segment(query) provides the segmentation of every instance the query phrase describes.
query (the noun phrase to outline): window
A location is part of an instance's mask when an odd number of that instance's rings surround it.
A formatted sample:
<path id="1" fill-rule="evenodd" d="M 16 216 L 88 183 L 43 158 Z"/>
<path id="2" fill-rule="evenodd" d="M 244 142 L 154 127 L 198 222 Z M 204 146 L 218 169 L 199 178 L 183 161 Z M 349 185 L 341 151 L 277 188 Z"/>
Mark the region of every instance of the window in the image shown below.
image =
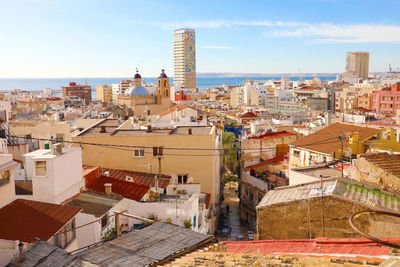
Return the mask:
<path id="1" fill-rule="evenodd" d="M 0 173 L 0 186 L 4 185 L 8 183 L 9 183 L 10 179 L 10 170 L 7 170 Z"/>
<path id="2" fill-rule="evenodd" d="M 153 147 L 153 156 L 162 156 L 163 154 L 163 147 Z"/>
<path id="3" fill-rule="evenodd" d="M 178 183 L 182 183 L 186 184 L 188 179 L 188 175 L 186 174 L 179 174 L 178 177 Z"/>
<path id="4" fill-rule="evenodd" d="M 64 226 L 54 238 L 54 245 L 64 249 L 65 248 L 74 240 L 76 236 L 76 232 L 75 227 L 76 229 L 75 222 L 75 218 L 73 218 L 68 224 Z"/>
<path id="5" fill-rule="evenodd" d="M 138 148 L 140 149 L 135 149 L 133 155 L 133 157 L 138 158 L 144 157 L 144 148 Z"/>
<path id="6" fill-rule="evenodd" d="M 36 161 L 35 164 L 35 170 L 36 172 L 35 171 L 36 176 L 46 176 L 46 161 Z"/>
<path id="7" fill-rule="evenodd" d="M 106 226 L 107 228 L 108 222 L 108 214 L 105 214 L 101 219 L 101 226 L 103 230 Z"/>
<path id="8" fill-rule="evenodd" d="M 166 97 L 168 97 L 168 90 L 166 90 L 165 93 Z"/>
<path id="9" fill-rule="evenodd" d="M 295 157 L 299 157 L 300 155 L 300 151 L 298 150 L 294 150 L 294 155 Z"/>

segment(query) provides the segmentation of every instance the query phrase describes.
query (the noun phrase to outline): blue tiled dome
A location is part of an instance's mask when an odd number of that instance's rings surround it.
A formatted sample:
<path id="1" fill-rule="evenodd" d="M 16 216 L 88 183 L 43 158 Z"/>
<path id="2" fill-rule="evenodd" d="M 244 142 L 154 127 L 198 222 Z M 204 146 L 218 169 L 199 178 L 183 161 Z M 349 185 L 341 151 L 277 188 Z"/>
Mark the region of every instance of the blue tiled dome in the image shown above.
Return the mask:
<path id="1" fill-rule="evenodd" d="M 138 78 L 141 79 L 142 78 L 140 74 L 138 73 L 136 73 L 134 77 L 134 79 Z"/>
<path id="2" fill-rule="evenodd" d="M 134 95 L 138 96 L 149 95 L 149 94 L 146 88 L 142 86 L 138 86 L 138 87 L 133 86 L 127 91 L 126 95 L 131 96 L 136 96 Z"/>
<path id="3" fill-rule="evenodd" d="M 165 71 L 166 70 L 162 69 L 162 73 L 160 74 L 159 78 L 167 78 L 167 74 L 166 76 Z"/>

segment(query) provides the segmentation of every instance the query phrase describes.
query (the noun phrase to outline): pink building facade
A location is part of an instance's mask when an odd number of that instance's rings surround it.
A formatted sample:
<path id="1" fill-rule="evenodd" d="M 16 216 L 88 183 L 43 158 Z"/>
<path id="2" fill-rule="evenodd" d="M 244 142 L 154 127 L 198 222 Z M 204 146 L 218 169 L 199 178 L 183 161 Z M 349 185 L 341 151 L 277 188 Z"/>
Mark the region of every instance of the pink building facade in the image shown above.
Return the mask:
<path id="1" fill-rule="evenodd" d="M 390 87 L 377 91 L 373 91 L 371 98 L 372 104 L 372 109 L 379 113 L 389 113 L 396 114 L 396 110 L 400 109 L 400 83 L 396 83 L 398 84 L 395 84 Z"/>

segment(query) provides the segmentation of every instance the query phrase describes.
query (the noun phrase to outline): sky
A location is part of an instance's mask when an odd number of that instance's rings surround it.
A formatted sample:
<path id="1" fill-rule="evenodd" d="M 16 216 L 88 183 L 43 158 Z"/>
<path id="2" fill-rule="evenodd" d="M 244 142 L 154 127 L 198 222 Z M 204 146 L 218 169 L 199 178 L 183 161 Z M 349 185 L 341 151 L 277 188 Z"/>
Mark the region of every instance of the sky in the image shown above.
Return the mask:
<path id="1" fill-rule="evenodd" d="M 173 76 L 173 31 L 177 28 L 193 28 L 196 32 L 196 42 L 197 72 L 272 73 L 328 73 L 344 71 L 346 51 L 370 51 L 370 72 L 388 71 L 389 65 L 400 68 L 400 21 L 398 17 L 400 0 L 364 0 L 360 1 L 336 0 L 269 1 L 265 0 L 184 0 L 180 1 L 126 0 L 77 0 L 0 0 L 0 78 L 109 77 L 131 77 L 137 67 L 141 74 L 147 77 L 156 77 L 164 67 L 168 76 Z"/>

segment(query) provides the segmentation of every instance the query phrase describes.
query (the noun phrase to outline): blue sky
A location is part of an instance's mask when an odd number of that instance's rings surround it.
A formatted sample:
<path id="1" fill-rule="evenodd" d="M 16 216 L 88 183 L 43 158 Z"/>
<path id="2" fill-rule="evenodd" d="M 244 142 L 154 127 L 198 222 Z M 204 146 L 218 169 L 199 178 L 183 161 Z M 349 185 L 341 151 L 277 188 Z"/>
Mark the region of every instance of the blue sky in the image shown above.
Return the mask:
<path id="1" fill-rule="evenodd" d="M 366 0 L 361 1 L 333 0 L 274 1 L 228 0 L 157 1 L 87 0 L 0 0 L 0 77 L 6 78 L 33 77 L 131 77 L 136 67 L 145 76 L 157 76 L 162 68 L 173 77 L 173 30 L 182 26 L 196 29 L 197 72 L 276 73 L 311 72 L 344 72 L 346 51 L 370 51 L 370 71 L 387 71 L 389 64 L 400 67 L 400 21 L 398 17 L 400 1 Z"/>

